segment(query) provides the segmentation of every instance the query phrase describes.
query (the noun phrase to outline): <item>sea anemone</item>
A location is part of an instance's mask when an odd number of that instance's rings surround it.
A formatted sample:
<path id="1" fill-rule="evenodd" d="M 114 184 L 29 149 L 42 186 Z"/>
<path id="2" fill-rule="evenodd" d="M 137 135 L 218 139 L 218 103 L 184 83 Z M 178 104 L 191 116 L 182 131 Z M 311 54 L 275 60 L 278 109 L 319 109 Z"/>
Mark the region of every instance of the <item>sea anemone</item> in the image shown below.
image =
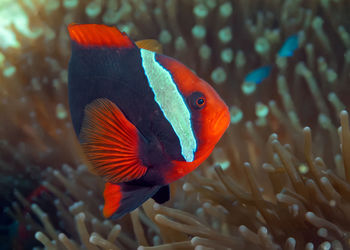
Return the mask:
<path id="1" fill-rule="evenodd" d="M 88 1 L 68 0 L 32 1 L 8 3 L 20 6 L 23 20 L 28 22 L 28 31 L 16 23 L 8 28 L 16 38 L 14 45 L 0 50 L 0 96 L 1 124 L 0 183 L 2 190 L 18 189 L 15 194 L 20 203 L 13 202 L 7 213 L 28 227 L 36 236 L 46 247 L 74 249 L 80 245 L 93 250 L 96 245 L 103 248 L 133 248 L 142 244 L 144 249 L 165 249 L 202 247 L 220 249 L 230 248 L 241 249 L 331 249 L 350 248 L 348 239 L 349 225 L 348 211 L 350 188 L 349 129 L 346 109 L 349 92 L 350 39 L 348 14 L 350 3 L 344 0 L 306 1 L 228 1 L 212 0 L 180 1 L 98 0 Z M 164 206 L 149 202 L 131 214 L 132 227 L 128 216 L 119 222 L 123 230 L 121 234 L 118 224 L 101 218 L 101 179 L 86 172 L 84 158 L 71 126 L 67 100 L 67 67 L 70 49 L 66 25 L 72 22 L 116 25 L 135 40 L 149 38 L 157 39 L 164 45 L 164 53 L 180 60 L 213 85 L 230 107 L 231 126 L 211 157 L 195 172 L 172 186 L 173 199 Z M 28 203 L 25 197 L 40 183 L 49 190 L 44 204 Z M 256 69 L 268 65 L 272 68 L 260 84 L 246 76 Z M 297 37 L 297 45 L 291 56 L 279 52 L 289 37 Z M 14 200 L 12 192 L 3 192 L 2 205 Z M 339 115 L 341 128 L 337 129 Z"/>

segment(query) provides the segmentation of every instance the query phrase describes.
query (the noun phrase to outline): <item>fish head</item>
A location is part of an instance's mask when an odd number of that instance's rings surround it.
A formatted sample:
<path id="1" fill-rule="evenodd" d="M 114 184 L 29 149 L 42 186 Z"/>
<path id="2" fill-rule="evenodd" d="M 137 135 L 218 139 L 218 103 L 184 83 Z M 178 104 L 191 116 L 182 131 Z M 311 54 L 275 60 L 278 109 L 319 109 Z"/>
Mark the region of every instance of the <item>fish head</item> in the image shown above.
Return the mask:
<path id="1" fill-rule="evenodd" d="M 194 160 L 197 166 L 208 157 L 211 152 L 230 124 L 230 115 L 228 107 L 211 85 L 199 77 L 191 70 L 181 63 L 174 59 L 161 55 L 157 59 L 170 73 L 173 79 L 182 95 L 191 114 L 191 123 L 196 139 L 197 145 Z"/>
<path id="2" fill-rule="evenodd" d="M 228 107 L 211 85 L 205 81 L 196 76 L 197 79 L 193 83 L 193 90 L 189 94 L 187 98 L 188 105 L 190 106 L 192 114 L 192 124 L 196 134 L 198 149 L 196 153 L 196 158 L 200 157 L 204 154 L 210 153 L 230 124 L 230 115 Z"/>

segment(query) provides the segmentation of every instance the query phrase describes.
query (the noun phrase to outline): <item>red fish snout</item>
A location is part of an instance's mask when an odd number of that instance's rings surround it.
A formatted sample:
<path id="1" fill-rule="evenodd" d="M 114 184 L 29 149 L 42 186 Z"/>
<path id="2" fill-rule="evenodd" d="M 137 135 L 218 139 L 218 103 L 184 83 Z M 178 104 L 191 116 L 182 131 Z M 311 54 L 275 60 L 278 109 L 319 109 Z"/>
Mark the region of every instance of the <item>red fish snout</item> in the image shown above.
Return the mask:
<path id="1" fill-rule="evenodd" d="M 216 134 L 220 134 L 221 136 L 228 127 L 230 123 L 230 114 L 227 106 L 225 105 L 216 115 L 214 119 L 213 118 L 212 131 Z"/>

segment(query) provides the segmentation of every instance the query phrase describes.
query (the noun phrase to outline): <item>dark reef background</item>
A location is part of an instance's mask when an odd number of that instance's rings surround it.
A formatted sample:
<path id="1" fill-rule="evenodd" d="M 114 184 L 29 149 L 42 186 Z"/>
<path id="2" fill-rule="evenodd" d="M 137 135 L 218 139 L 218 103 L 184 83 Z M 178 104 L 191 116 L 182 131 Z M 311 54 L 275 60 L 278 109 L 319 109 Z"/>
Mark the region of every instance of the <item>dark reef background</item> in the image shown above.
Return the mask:
<path id="1" fill-rule="evenodd" d="M 346 0 L 264 0 L 260 1 L 246 0 L 53 0 L 0 0 L 0 205 L 3 212 L 0 217 L 0 249 L 38 249 L 44 247 L 51 249 L 150 249 L 350 249 L 350 134 L 348 117 L 350 68 L 350 2 Z M 172 185 L 172 200 L 162 206 L 149 201 L 129 215 L 118 221 L 105 220 L 101 214 L 103 185 L 101 180 L 87 171 L 85 160 L 71 125 L 67 96 L 67 69 L 70 53 L 70 44 L 66 27 L 71 22 L 115 25 L 135 40 L 150 38 L 160 40 L 165 54 L 176 58 L 191 68 L 201 77 L 212 84 L 230 107 L 231 126 L 208 160 L 193 173 Z M 266 64 L 272 66 L 271 74 L 259 84 L 246 78 L 247 74 Z M 286 56 L 279 51 L 293 34 L 297 36 L 297 48 L 291 56 Z"/>

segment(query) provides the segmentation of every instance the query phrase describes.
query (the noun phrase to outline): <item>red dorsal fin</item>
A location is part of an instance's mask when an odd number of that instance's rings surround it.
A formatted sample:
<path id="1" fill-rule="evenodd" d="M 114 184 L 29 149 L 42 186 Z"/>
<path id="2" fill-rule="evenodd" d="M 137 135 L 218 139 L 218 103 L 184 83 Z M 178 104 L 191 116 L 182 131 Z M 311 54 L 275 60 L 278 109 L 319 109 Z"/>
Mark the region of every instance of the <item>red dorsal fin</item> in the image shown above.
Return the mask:
<path id="1" fill-rule="evenodd" d="M 99 24 L 77 24 L 73 23 L 73 24 L 68 25 L 68 29 L 70 38 L 74 41 L 82 45 L 89 46 L 104 46 L 113 47 L 130 48 L 134 46 L 133 42 L 130 39 L 125 33 L 120 32 L 117 28 Z"/>
<path id="2" fill-rule="evenodd" d="M 97 99 L 85 108 L 85 114 L 80 136 L 82 143 L 83 150 L 92 164 L 91 171 L 96 174 L 103 177 L 105 181 L 114 183 L 119 182 L 125 182 L 140 178 L 144 175 L 147 169 L 142 163 L 139 157 L 139 134 L 137 128 L 130 122 L 127 119 L 118 107 L 112 102 L 107 99 Z"/>

